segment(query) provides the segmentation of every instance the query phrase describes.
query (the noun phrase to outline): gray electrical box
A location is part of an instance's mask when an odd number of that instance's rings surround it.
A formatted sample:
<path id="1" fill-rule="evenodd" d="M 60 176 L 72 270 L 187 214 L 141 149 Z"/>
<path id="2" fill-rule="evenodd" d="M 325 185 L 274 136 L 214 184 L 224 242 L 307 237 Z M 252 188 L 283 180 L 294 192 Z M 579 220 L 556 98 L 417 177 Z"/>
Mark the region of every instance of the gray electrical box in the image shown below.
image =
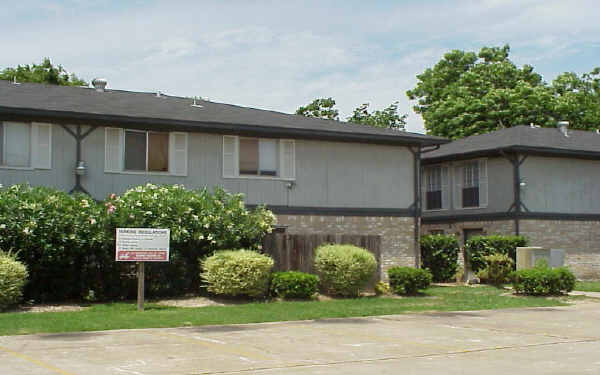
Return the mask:
<path id="1" fill-rule="evenodd" d="M 539 259 L 544 259 L 551 268 L 564 266 L 565 251 L 561 249 L 548 249 L 541 247 L 517 247 L 517 270 L 529 268 L 533 268 Z"/>

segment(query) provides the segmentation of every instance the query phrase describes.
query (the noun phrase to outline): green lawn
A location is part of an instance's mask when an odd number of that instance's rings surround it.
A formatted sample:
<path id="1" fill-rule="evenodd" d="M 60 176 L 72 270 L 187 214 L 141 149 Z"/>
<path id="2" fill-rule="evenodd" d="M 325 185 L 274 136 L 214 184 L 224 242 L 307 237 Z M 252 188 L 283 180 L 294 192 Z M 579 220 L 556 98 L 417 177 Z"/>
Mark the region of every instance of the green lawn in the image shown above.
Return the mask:
<path id="1" fill-rule="evenodd" d="M 313 319 L 343 317 L 355 317 L 429 311 L 455 311 L 565 305 L 574 297 L 564 297 L 560 299 L 552 299 L 537 297 L 516 297 L 503 295 L 506 291 L 487 286 L 473 287 L 431 287 L 422 296 L 402 298 L 376 298 L 342 299 L 328 301 L 253 303 L 224 306 L 212 306 L 196 308 L 185 308 L 167 307 L 148 303 L 144 312 L 138 312 L 134 303 L 111 303 L 94 305 L 86 310 L 74 312 L 28 313 L 0 313 L 0 335 L 82 331 L 120 329 L 211 325 Z"/>
<path id="2" fill-rule="evenodd" d="M 587 281 L 589 282 L 578 281 L 575 286 L 575 290 L 579 291 L 596 292 L 600 292 L 600 281 Z"/>

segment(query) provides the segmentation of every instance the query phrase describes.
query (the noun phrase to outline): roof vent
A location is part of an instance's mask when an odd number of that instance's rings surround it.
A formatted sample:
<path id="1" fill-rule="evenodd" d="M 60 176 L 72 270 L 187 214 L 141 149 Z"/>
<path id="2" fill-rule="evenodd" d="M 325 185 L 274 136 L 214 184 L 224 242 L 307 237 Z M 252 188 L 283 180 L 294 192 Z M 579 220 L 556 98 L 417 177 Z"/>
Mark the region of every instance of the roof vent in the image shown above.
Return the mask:
<path id="1" fill-rule="evenodd" d="M 97 92 L 104 92 L 107 85 L 107 80 L 103 78 L 96 78 L 92 80 L 92 84 L 94 88 Z"/>
<path id="2" fill-rule="evenodd" d="M 562 134 L 566 137 L 568 137 L 568 130 L 569 122 L 567 121 L 560 121 L 557 123 L 557 127 Z"/>
<path id="3" fill-rule="evenodd" d="M 197 103 L 198 98 L 196 97 L 193 98 L 193 103 L 191 105 L 192 107 L 203 108 L 203 106 Z"/>

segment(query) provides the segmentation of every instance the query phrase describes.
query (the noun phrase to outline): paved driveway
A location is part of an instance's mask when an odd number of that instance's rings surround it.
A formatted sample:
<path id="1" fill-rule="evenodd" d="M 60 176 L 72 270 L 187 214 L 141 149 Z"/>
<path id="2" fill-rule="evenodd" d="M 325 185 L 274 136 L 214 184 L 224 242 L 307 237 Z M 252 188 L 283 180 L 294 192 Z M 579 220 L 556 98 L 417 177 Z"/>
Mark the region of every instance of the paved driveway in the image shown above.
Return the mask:
<path id="1" fill-rule="evenodd" d="M 108 331 L 84 333 L 0 337 L 0 375 L 40 374 L 82 375 L 105 374 L 339 374 L 512 374 L 600 374 L 600 303 L 589 302 L 569 307 L 473 312 L 418 314 L 365 318 L 187 328 Z"/>

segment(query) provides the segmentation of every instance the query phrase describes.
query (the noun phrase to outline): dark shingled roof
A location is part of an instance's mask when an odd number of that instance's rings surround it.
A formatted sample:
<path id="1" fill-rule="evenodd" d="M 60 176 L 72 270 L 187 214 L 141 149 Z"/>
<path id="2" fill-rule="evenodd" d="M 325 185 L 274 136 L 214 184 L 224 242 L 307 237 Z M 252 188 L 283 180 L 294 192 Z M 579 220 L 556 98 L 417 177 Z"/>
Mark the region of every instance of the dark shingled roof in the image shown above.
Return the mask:
<path id="1" fill-rule="evenodd" d="M 445 138 L 427 136 L 422 134 L 343 123 L 338 121 L 317 119 L 283 113 L 199 100 L 200 107 L 192 107 L 193 99 L 164 95 L 157 97 L 155 93 L 150 93 L 110 90 L 99 92 L 91 88 L 62 86 L 28 83 L 15 84 L 11 82 L 0 80 L 0 117 L 5 118 L 17 118 L 28 117 L 72 123 L 108 124 L 137 127 L 150 126 L 157 129 L 179 129 L 187 131 L 200 131 L 249 135 L 349 141 L 370 143 L 399 144 L 407 145 L 412 144 L 432 145 L 449 142 Z"/>
<path id="2" fill-rule="evenodd" d="M 424 162 L 430 162 L 453 159 L 464 159 L 476 156 L 498 154 L 502 151 L 509 152 L 516 152 L 598 159 L 600 156 L 600 135 L 594 131 L 584 131 L 568 129 L 566 137 L 558 128 L 546 128 L 526 126 L 523 125 L 499 130 L 486 134 L 471 136 L 443 145 L 437 150 L 423 154 Z"/>

